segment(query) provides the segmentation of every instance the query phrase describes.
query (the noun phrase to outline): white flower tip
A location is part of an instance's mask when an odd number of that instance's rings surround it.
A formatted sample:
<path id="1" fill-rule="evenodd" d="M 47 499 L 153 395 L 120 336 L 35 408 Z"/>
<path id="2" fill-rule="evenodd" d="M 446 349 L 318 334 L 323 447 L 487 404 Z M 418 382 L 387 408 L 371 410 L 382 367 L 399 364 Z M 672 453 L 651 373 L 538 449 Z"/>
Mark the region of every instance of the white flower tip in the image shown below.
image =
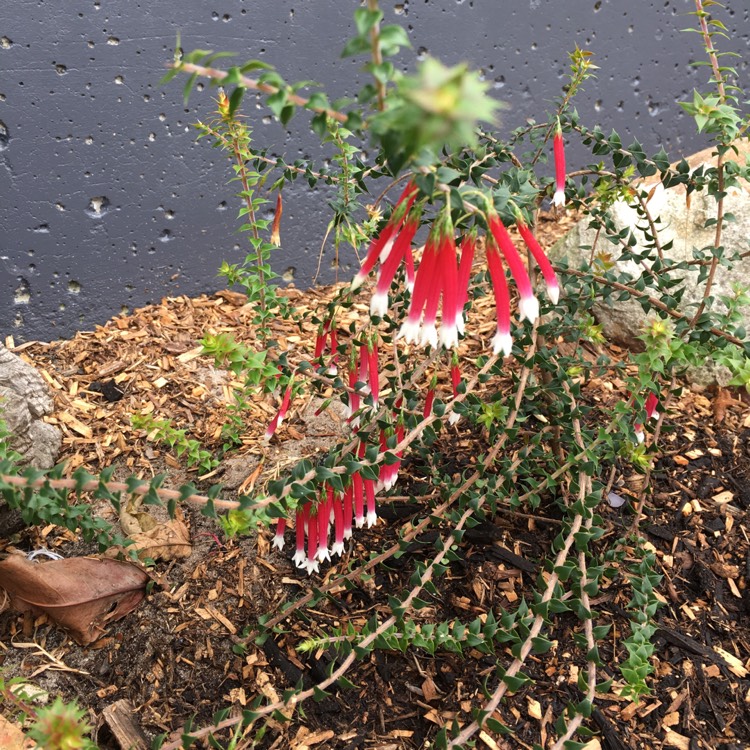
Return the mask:
<path id="1" fill-rule="evenodd" d="M 276 428 L 277 426 L 277 429 L 281 426 L 284 420 L 285 417 L 286 416 L 280 413 L 278 417 Z"/>
<path id="2" fill-rule="evenodd" d="M 264 435 L 264 441 L 268 442 L 274 434 L 276 429 L 272 429 L 270 426 L 266 431 Z"/>
<path id="3" fill-rule="evenodd" d="M 396 338 L 404 338 L 406 343 L 414 343 L 418 341 L 420 330 L 420 323 L 406 320 L 402 325 Z"/>
<path id="4" fill-rule="evenodd" d="M 638 444 L 642 444 L 644 442 L 645 438 L 644 432 L 639 429 L 635 431 L 636 439 Z"/>
<path id="5" fill-rule="evenodd" d="M 356 518 L 355 519 L 355 527 L 357 528 L 361 528 L 363 527 L 365 522 L 365 518 L 363 517 L 358 517 Z"/>
<path id="6" fill-rule="evenodd" d="M 414 289 L 414 279 L 407 279 L 406 284 L 406 288 L 410 294 L 412 294 Z"/>
<path id="7" fill-rule="evenodd" d="M 366 276 L 358 272 L 355 276 L 351 283 L 351 288 L 350 286 L 351 291 L 355 291 L 364 283 Z"/>
<path id="8" fill-rule="evenodd" d="M 547 293 L 550 300 L 555 306 L 558 302 L 560 297 L 560 287 L 555 283 L 547 286 Z"/>
<path id="9" fill-rule="evenodd" d="M 317 554 L 317 558 L 320 562 L 324 562 L 326 560 L 330 561 L 331 557 L 328 547 L 319 547 Z"/>
<path id="10" fill-rule="evenodd" d="M 293 562 L 297 568 L 301 568 L 305 567 L 306 563 L 306 556 L 305 552 L 301 550 L 297 550 L 294 555 L 292 559 Z"/>
<path id="11" fill-rule="evenodd" d="M 450 349 L 457 345 L 459 333 L 457 322 L 452 325 L 441 325 L 440 336 L 440 344 L 446 349 Z"/>
<path id="12" fill-rule="evenodd" d="M 279 535 L 276 535 L 273 540 L 273 546 L 279 550 L 283 550 L 284 544 L 284 535 L 283 534 Z"/>
<path id="13" fill-rule="evenodd" d="M 498 331 L 493 338 L 492 345 L 493 343 L 493 353 L 497 355 L 501 352 L 506 356 L 510 355 L 512 351 L 512 339 L 510 333 L 502 333 Z"/>
<path id="14" fill-rule="evenodd" d="M 659 414 L 657 411 L 654 411 L 651 416 L 650 418 L 653 420 L 658 420 L 660 415 Z"/>
<path id="15" fill-rule="evenodd" d="M 331 556 L 339 556 L 343 555 L 345 547 L 343 541 L 334 543 L 331 549 Z"/>
<path id="16" fill-rule="evenodd" d="M 317 560 L 313 560 L 307 559 L 305 563 L 306 570 L 308 575 L 314 572 L 319 572 L 319 564 Z"/>
<path id="17" fill-rule="evenodd" d="M 384 317 L 388 309 L 388 297 L 387 293 L 380 293 L 376 292 L 371 298 L 370 311 L 371 316 Z"/>
<path id="18" fill-rule="evenodd" d="M 377 523 L 377 514 L 374 510 L 367 513 L 366 522 L 367 520 L 367 527 L 370 528 Z"/>
<path id="19" fill-rule="evenodd" d="M 422 328 L 420 343 L 423 346 L 429 345 L 433 348 L 437 348 L 438 338 L 437 330 L 434 324 L 425 324 Z"/>
<path id="20" fill-rule="evenodd" d="M 465 321 L 463 313 L 459 313 L 456 318 L 456 325 L 458 332 L 462 337 L 465 333 Z"/>
<path id="21" fill-rule="evenodd" d="M 557 189 L 554 194 L 552 202 L 554 206 L 564 207 L 566 202 L 564 189 Z"/>
<path id="22" fill-rule="evenodd" d="M 449 416 L 448 421 L 450 425 L 454 425 L 458 423 L 461 419 L 461 415 L 455 412 L 451 412 Z"/>
<path id="23" fill-rule="evenodd" d="M 539 317 L 539 302 L 535 296 L 529 296 L 531 297 L 521 298 L 519 305 L 519 316 L 521 320 L 526 319 L 532 323 Z"/>
<path id="24" fill-rule="evenodd" d="M 352 538 L 352 530 L 350 526 L 349 528 L 345 529 L 344 532 L 343 537 L 344 535 L 344 540 L 348 540 Z"/>

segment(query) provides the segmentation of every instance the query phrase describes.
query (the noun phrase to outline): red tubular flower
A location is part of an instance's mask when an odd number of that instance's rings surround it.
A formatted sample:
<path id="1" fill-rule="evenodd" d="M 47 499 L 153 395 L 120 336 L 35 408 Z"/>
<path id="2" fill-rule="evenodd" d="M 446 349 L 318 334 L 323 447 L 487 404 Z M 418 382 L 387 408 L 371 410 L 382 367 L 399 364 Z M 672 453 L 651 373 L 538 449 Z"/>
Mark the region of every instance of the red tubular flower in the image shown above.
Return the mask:
<path id="1" fill-rule="evenodd" d="M 305 567 L 306 554 L 305 549 L 305 537 L 306 517 L 309 510 L 309 503 L 301 509 L 297 509 L 295 522 L 296 550 L 293 559 L 295 566 L 299 568 Z"/>
<path id="2" fill-rule="evenodd" d="M 364 488 L 363 479 L 358 471 L 353 476 L 354 514 L 355 526 L 360 529 L 364 524 L 365 520 L 364 511 Z M 366 447 L 364 442 L 360 441 L 357 453 L 358 459 L 364 459 Z"/>
<path id="3" fill-rule="evenodd" d="M 387 260 L 399 231 L 406 215 L 411 208 L 418 192 L 416 185 L 410 180 L 396 204 L 390 218 L 382 231 L 371 243 L 366 257 L 359 271 L 352 282 L 352 290 L 357 289 L 373 269 L 378 259 L 383 263 Z"/>
<path id="4" fill-rule="evenodd" d="M 317 559 L 321 562 L 331 559 L 328 545 L 328 541 L 330 522 L 330 518 L 332 510 L 333 490 L 329 485 L 326 489 L 326 497 L 321 496 L 317 510 L 318 528 L 318 540 Z"/>
<path id="5" fill-rule="evenodd" d="M 379 382 L 378 359 L 378 349 L 376 339 L 373 339 L 367 348 L 368 364 L 368 382 L 373 401 L 373 408 L 377 410 L 379 399 Z"/>
<path id="6" fill-rule="evenodd" d="M 330 346 L 332 355 L 327 372 L 330 375 L 336 375 L 338 371 L 337 363 L 338 355 L 338 344 L 337 331 L 335 327 L 332 327 L 330 331 Z"/>
<path id="7" fill-rule="evenodd" d="M 458 284 L 458 272 L 456 248 L 453 233 L 445 235 L 442 242 L 439 259 L 442 277 L 442 314 L 440 334 L 440 342 L 444 348 L 450 349 L 458 344 L 459 328 L 458 317 L 461 317 L 462 305 L 459 309 L 459 302 L 460 296 Z"/>
<path id="8" fill-rule="evenodd" d="M 555 134 L 553 140 L 553 146 L 555 165 L 555 183 L 556 187 L 553 199 L 553 205 L 557 206 L 564 207 L 565 203 L 565 194 L 566 168 L 563 139 L 561 126 L 558 119 Z"/>
<path id="9" fill-rule="evenodd" d="M 423 418 L 425 419 L 431 415 L 434 401 L 435 397 L 435 387 L 431 386 L 427 393 L 423 410 Z"/>
<path id="10" fill-rule="evenodd" d="M 415 276 L 414 259 L 411 244 L 406 247 L 405 254 L 406 278 L 406 287 L 411 294 L 414 290 Z"/>
<path id="11" fill-rule="evenodd" d="M 278 412 L 269 424 L 265 433 L 264 438 L 267 442 L 275 433 L 275 432 L 282 423 L 287 413 L 290 403 L 292 391 L 291 380 L 284 394 L 281 405 Z"/>
<path id="12" fill-rule="evenodd" d="M 364 503 L 363 480 L 358 471 L 352 476 L 354 503 L 354 519 L 356 528 L 361 528 L 364 524 L 365 520 L 364 511 Z"/>
<path id="13" fill-rule="evenodd" d="M 520 210 L 516 209 L 516 221 L 518 230 L 522 237 L 527 247 L 534 257 L 540 269 L 545 280 L 548 295 L 553 304 L 557 304 L 559 299 L 560 289 L 556 275 L 552 266 L 548 258 L 529 228 L 525 222 Z"/>
<path id="14" fill-rule="evenodd" d="M 461 251 L 460 262 L 458 268 L 458 296 L 456 304 L 456 322 L 460 334 L 464 334 L 464 322 L 463 309 L 468 299 L 468 287 L 475 253 L 476 243 L 476 234 L 473 232 L 465 236 L 461 244 Z"/>
<path id="15" fill-rule="evenodd" d="M 343 517 L 343 539 L 348 541 L 352 536 L 353 499 L 353 486 L 351 483 L 345 488 L 342 505 Z"/>
<path id="16" fill-rule="evenodd" d="M 307 556 L 305 566 L 308 574 L 319 571 L 319 564 L 317 559 L 318 547 L 318 518 L 316 513 L 311 512 L 307 520 L 307 529 L 308 537 Z"/>
<path id="17" fill-rule="evenodd" d="M 335 496 L 333 503 L 335 535 L 335 541 L 331 548 L 331 556 L 336 555 L 341 556 L 344 551 L 344 509 L 341 496 Z"/>
<path id="18" fill-rule="evenodd" d="M 526 319 L 533 323 L 539 315 L 539 306 L 538 301 L 534 295 L 529 277 L 523 262 L 510 237 L 507 230 L 494 211 L 489 218 L 490 230 L 512 274 L 520 295 L 519 310 L 519 318 Z"/>
<path id="19" fill-rule="evenodd" d="M 657 411 L 658 401 L 658 397 L 653 393 L 649 393 L 645 403 L 646 419 L 658 419 L 659 415 Z M 635 432 L 638 443 L 643 443 L 645 439 L 643 425 L 639 423 L 634 425 Z"/>
<path id="20" fill-rule="evenodd" d="M 276 530 L 275 535 L 273 541 L 273 546 L 280 550 L 282 550 L 284 546 L 284 535 L 286 524 L 286 518 L 279 518 L 277 522 Z"/>
<path id="21" fill-rule="evenodd" d="M 492 282 L 496 305 L 497 323 L 497 330 L 493 340 L 493 350 L 496 355 L 502 351 L 506 357 L 512 352 L 512 339 L 510 333 L 510 300 L 505 271 L 498 249 L 494 242 L 488 236 L 486 252 L 488 265 Z"/>
<path id="22" fill-rule="evenodd" d="M 316 360 L 320 358 L 323 354 L 329 329 L 330 321 L 327 321 L 320 326 L 316 338 L 314 353 L 314 359 Z"/>
<path id="23" fill-rule="evenodd" d="M 419 339 L 422 315 L 424 309 L 434 281 L 439 253 L 436 233 L 434 226 L 428 238 L 416 276 L 407 319 L 402 325 L 397 337 L 403 337 L 407 343 L 413 343 Z"/>
<path id="24" fill-rule="evenodd" d="M 411 261 L 413 272 L 413 259 L 411 255 L 411 242 L 419 227 L 419 213 L 412 212 L 406 220 L 394 243 L 393 247 L 388 256 L 381 266 L 375 292 L 371 300 L 370 307 L 371 315 L 382 317 L 386 314 L 388 307 L 388 293 L 394 277 L 403 259 L 407 254 Z"/>
<path id="25" fill-rule="evenodd" d="M 454 358 L 451 368 L 451 378 L 453 397 L 458 396 L 458 387 L 461 381 L 461 377 L 460 368 L 458 363 L 456 359 Z"/>
<path id="26" fill-rule="evenodd" d="M 363 479 L 367 502 L 367 515 L 366 519 L 368 528 L 371 528 L 377 521 L 377 517 L 375 501 L 375 481 L 371 479 Z"/>

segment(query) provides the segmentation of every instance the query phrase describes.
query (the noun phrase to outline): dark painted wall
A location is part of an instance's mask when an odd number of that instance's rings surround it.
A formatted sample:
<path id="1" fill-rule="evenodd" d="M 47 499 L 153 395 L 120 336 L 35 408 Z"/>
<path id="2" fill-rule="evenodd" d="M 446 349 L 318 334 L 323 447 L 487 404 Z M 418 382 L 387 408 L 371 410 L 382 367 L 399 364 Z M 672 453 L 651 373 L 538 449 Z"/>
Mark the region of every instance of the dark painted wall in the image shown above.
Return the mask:
<path id="1" fill-rule="evenodd" d="M 180 2 L 120 0 L 4 0 L 0 5 L 0 334 L 13 334 L 17 341 L 60 338 L 103 322 L 114 313 L 176 294 L 210 292 L 223 285 L 214 275 L 221 260 L 239 261 L 247 249 L 235 232 L 236 200 L 226 182 L 229 172 L 224 158 L 205 143 L 196 144 L 191 122 L 209 117 L 214 89 L 192 95 L 189 109 L 183 108 L 180 83 L 158 86 L 180 28 L 185 48 L 230 49 L 247 58 L 260 57 L 275 65 L 287 80 L 312 79 L 324 82 L 335 97 L 354 90 L 351 78 L 362 62 L 338 59 L 356 2 L 341 0 L 184 0 Z M 649 148 L 663 142 L 672 153 L 704 146 L 674 102 L 706 83 L 707 69 L 689 66 L 701 53 L 699 36 L 678 31 L 694 24 L 690 0 L 526 0 L 425 0 L 397 3 L 382 1 L 387 21 L 406 24 L 417 54 L 428 52 L 451 64 L 466 59 L 483 71 L 496 96 L 510 104 L 502 125 L 506 132 L 530 117 L 541 117 L 558 92 L 567 67 L 567 54 L 575 44 L 593 51 L 600 69 L 598 80 L 589 84 L 578 106 L 583 116 L 637 137 Z M 275 267 L 302 286 L 311 282 L 326 221 L 326 188 L 311 192 L 301 183 L 285 193 L 283 248 L 275 257 Z M 285 130 L 249 101 L 246 110 L 255 125 L 255 144 L 270 145 L 289 159 L 321 154 L 300 115 Z M 723 48 L 746 51 L 748 14 L 744 0 L 728 0 L 728 12 L 722 15 L 735 38 Z M 321 281 L 332 281 L 331 251 L 323 261 Z M 579 148 L 568 156 L 572 166 L 585 160 Z M 346 256 L 343 276 L 351 274 L 352 256 Z"/>

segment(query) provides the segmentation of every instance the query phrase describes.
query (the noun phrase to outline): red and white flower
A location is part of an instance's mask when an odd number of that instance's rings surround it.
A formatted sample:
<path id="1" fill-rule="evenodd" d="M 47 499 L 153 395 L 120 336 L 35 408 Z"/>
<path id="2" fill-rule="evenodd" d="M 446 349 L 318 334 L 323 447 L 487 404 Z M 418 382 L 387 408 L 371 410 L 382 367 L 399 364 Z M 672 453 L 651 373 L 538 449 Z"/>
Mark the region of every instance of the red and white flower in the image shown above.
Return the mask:
<path id="1" fill-rule="evenodd" d="M 407 262 L 407 279 L 410 257 L 413 276 L 413 259 L 411 251 L 411 243 L 419 227 L 419 213 L 411 212 L 407 218 L 397 236 L 390 252 L 380 268 L 375 291 L 371 299 L 370 308 L 371 316 L 384 317 L 388 309 L 388 292 L 398 269 L 405 257 Z"/>
<path id="2" fill-rule="evenodd" d="M 512 340 L 510 332 L 510 297 L 504 267 L 500 255 L 499 249 L 492 238 L 488 236 L 486 246 L 486 253 L 496 306 L 497 326 L 496 333 L 493 339 L 493 351 L 496 355 L 501 352 L 506 356 L 510 355 L 512 348 Z"/>
<path id="3" fill-rule="evenodd" d="M 497 214 L 492 211 L 488 218 L 490 230 L 511 273 L 518 289 L 520 297 L 519 306 L 519 319 L 526 319 L 533 323 L 539 315 L 539 303 L 534 294 L 526 268 L 507 230 Z"/>
<path id="4" fill-rule="evenodd" d="M 395 206 L 390 218 L 378 236 L 372 240 L 363 264 L 352 282 L 351 289 L 355 290 L 362 284 L 374 267 L 378 259 L 383 265 L 389 256 L 406 217 L 416 198 L 418 189 L 411 179 L 406 186 Z"/>
<path id="5" fill-rule="evenodd" d="M 408 315 L 398 335 L 410 343 L 418 342 L 422 345 L 438 346 L 438 342 L 448 350 L 458 343 L 459 332 L 463 325 L 461 300 L 457 255 L 453 230 L 449 217 L 445 216 L 435 220 L 427 241 L 420 265 L 417 271 Z M 436 320 L 442 297 L 442 315 L 440 334 L 438 338 Z"/>
<path id="6" fill-rule="evenodd" d="M 266 441 L 270 440 L 282 423 L 287 414 L 291 399 L 292 391 L 292 383 L 290 382 L 285 391 L 279 410 L 267 427 L 264 437 Z"/>
<path id="7" fill-rule="evenodd" d="M 657 412 L 658 402 L 658 398 L 654 393 L 650 393 L 647 398 L 645 404 L 646 418 L 647 420 L 659 418 L 659 413 Z M 638 423 L 634 425 L 635 434 L 638 443 L 643 443 L 645 439 L 644 429 L 642 424 Z"/>
<path id="8" fill-rule="evenodd" d="M 541 271 L 545 282 L 549 298 L 554 305 L 559 301 L 560 289 L 557 278 L 551 263 L 526 223 L 523 216 L 516 206 L 516 225 L 527 247 L 533 256 Z"/>

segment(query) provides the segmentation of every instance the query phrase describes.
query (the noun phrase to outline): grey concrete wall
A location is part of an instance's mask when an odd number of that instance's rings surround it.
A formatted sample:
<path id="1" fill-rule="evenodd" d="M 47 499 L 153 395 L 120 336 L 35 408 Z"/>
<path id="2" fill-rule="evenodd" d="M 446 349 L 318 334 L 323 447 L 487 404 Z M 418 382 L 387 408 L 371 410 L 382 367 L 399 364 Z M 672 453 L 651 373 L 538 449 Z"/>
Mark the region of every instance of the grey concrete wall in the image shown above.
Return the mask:
<path id="1" fill-rule="evenodd" d="M 341 0 L 161 0 L 6 0 L 0 4 L 0 333 L 22 340 L 61 338 L 98 324 L 119 311 L 159 300 L 164 295 L 208 293 L 223 286 L 215 274 L 221 260 L 240 261 L 248 248 L 235 232 L 236 197 L 226 183 L 229 172 L 224 157 L 204 143 L 197 144 L 190 123 L 209 116 L 214 89 L 194 94 L 187 109 L 183 107 L 180 83 L 158 86 L 180 28 L 185 48 L 226 49 L 273 63 L 287 80 L 314 79 L 325 83 L 334 96 L 356 90 L 351 80 L 362 62 L 339 59 L 339 51 L 351 28 L 351 13 L 358 3 Z M 693 24 L 691 0 L 528 0 L 521 2 L 490 0 L 382 0 L 387 21 L 405 24 L 418 54 L 428 52 L 451 64 L 465 59 L 482 69 L 496 96 L 510 105 L 501 128 L 506 132 L 530 117 L 542 117 L 558 92 L 567 67 L 567 54 L 575 44 L 593 51 L 600 69 L 598 80 L 589 84 L 577 107 L 584 117 L 638 138 L 650 148 L 663 142 L 670 152 L 697 150 L 705 144 L 676 105 L 694 86 L 703 87 L 708 73 L 689 64 L 702 56 L 699 36 L 678 31 Z M 303 287 L 313 276 L 326 219 L 326 188 L 310 191 L 301 183 L 285 193 L 283 248 L 274 258 L 275 267 Z M 247 110 L 255 127 L 255 142 L 291 159 L 321 154 L 303 116 L 297 115 L 286 129 L 271 121 L 266 111 L 252 106 Z M 734 37 L 724 48 L 746 52 L 748 15 L 746 0 L 728 0 L 728 10 L 721 15 Z M 321 281 L 333 280 L 330 249 L 323 263 Z M 585 151 L 574 147 L 568 156 L 572 167 L 585 161 Z M 346 255 L 343 276 L 351 274 L 352 256 Z"/>

